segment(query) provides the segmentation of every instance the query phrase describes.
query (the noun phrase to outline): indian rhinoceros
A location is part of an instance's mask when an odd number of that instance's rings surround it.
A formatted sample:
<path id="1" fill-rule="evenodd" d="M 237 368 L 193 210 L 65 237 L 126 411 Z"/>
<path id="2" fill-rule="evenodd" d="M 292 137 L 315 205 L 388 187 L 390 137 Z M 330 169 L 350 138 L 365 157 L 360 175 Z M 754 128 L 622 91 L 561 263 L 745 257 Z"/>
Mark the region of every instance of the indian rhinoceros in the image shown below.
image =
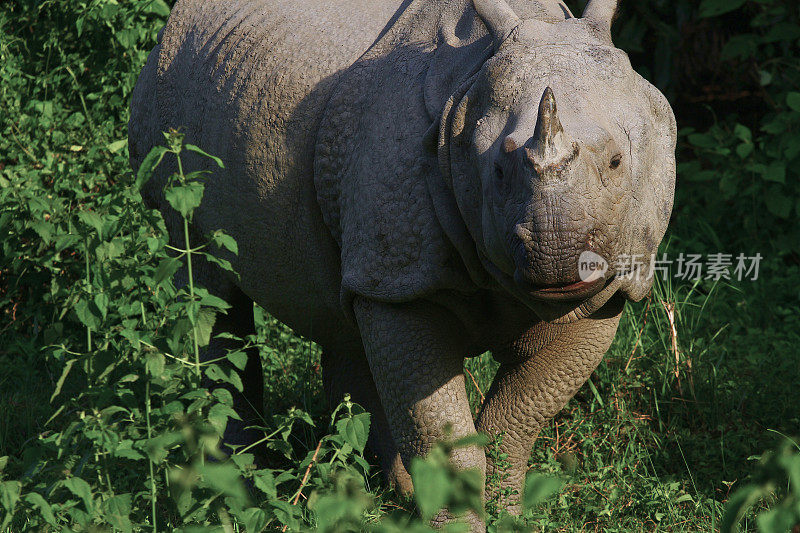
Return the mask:
<path id="1" fill-rule="evenodd" d="M 215 329 L 244 335 L 253 330 L 252 300 L 323 348 L 323 382 L 331 401 L 347 393 L 374 414 L 370 442 L 390 480 L 402 490 L 412 490 L 407 469 L 413 457 L 424 455 L 449 427 L 453 438 L 481 432 L 503 435 L 500 448 L 511 465 L 498 489 L 509 510 L 517 509 L 519 492 L 536 435 L 592 374 L 613 339 L 625 300 L 640 300 L 651 290 L 654 254 L 665 233 L 672 208 L 675 178 L 676 121 L 666 98 L 633 70 L 625 53 L 613 46 L 610 31 L 617 0 L 591 0 L 579 19 L 559 0 L 178 0 L 139 79 L 133 97 L 129 139 L 134 169 L 169 128 L 182 128 L 187 140 L 222 158 L 225 169 L 214 169 L 201 157 L 185 157 L 187 170 L 211 170 L 203 203 L 194 216 L 191 233 L 198 237 L 221 227 L 238 241 L 237 279 L 202 263 L 194 272 L 199 281 L 234 305 Z M 476 421 L 472 418 L 465 388 L 464 359 L 490 351 L 501 365 Z M 173 237 L 182 242 L 182 225 L 163 200 L 164 178 L 172 169 L 164 164 L 144 190 L 145 199 L 162 210 Z M 263 377 L 256 354 L 244 371 L 245 401 L 260 408 Z M 492 471 L 482 450 L 472 447 L 459 450 L 451 459 L 460 467 Z M 580 263 L 587 254 L 602 264 L 583 277 Z M 215 340 L 209 350 L 223 350 L 225 341 Z"/>

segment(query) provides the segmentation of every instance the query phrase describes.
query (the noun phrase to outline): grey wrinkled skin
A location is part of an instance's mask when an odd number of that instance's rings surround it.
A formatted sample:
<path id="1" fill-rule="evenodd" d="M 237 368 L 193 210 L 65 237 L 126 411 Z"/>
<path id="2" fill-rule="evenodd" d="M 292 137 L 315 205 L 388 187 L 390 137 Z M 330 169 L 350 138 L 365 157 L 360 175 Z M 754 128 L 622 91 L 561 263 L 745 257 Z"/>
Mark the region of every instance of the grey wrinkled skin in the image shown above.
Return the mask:
<path id="1" fill-rule="evenodd" d="M 234 280 L 202 262 L 195 276 L 212 291 L 237 303 L 217 329 L 246 334 L 250 301 L 255 301 L 298 332 L 323 346 L 323 380 L 331 403 L 348 392 L 374 414 L 370 448 L 376 452 L 389 479 L 404 491 L 413 490 L 406 469 L 414 456 L 424 455 L 450 424 L 456 437 L 476 432 L 505 433 L 501 444 L 512 465 L 505 486 L 520 490 L 535 435 L 589 377 L 612 341 L 625 299 L 640 300 L 650 291 L 650 259 L 663 237 L 673 205 L 676 123 L 666 99 L 632 69 L 626 55 L 612 45 L 609 31 L 617 0 L 592 0 L 580 19 L 555 0 L 344 0 L 328 2 L 309 0 L 179 0 L 139 79 L 132 101 L 129 151 L 135 169 L 168 128 L 182 128 L 188 141 L 225 160 L 223 171 L 192 154 L 185 155 L 186 170 L 213 170 L 191 230 L 193 240 L 221 227 L 239 242 L 239 257 L 229 257 L 242 278 Z M 490 349 L 502 365 L 476 423 L 471 416 L 464 387 L 463 360 Z M 175 168 L 167 163 L 147 185 L 144 199 L 163 211 L 173 239 L 182 242 L 182 227 L 162 199 L 163 178 Z M 580 279 L 579 256 L 591 250 L 612 265 L 600 278 Z M 463 468 L 492 469 L 481 450 L 465 448 L 452 459 Z M 252 377 L 238 405 L 255 404 L 251 417 L 257 418 L 260 380 Z M 637 272 L 618 271 L 613 266 L 620 256 L 638 256 Z M 503 503 L 517 511 L 518 494 Z M 474 516 L 468 518 L 478 532 L 484 525 Z"/>

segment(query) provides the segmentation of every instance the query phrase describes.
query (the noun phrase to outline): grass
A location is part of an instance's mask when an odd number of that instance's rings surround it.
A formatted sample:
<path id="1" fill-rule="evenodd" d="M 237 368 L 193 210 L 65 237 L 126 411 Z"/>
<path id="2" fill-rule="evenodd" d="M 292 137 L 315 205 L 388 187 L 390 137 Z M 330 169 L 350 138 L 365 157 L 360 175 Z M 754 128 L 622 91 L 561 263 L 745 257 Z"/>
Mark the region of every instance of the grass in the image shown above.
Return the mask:
<path id="1" fill-rule="evenodd" d="M 231 417 L 226 399 L 196 385 L 195 342 L 203 345 L 203 317 L 225 305 L 173 285 L 163 221 L 141 204 L 136 177 L 129 173 L 125 144 L 127 103 L 134 80 L 168 8 L 165 3 L 94 0 L 80 10 L 65 2 L 21 2 L 0 7 L 0 250 L 0 505 L 0 531 L 112 528 L 123 531 L 209 530 L 248 531 L 315 528 L 319 531 L 424 529 L 413 504 L 390 491 L 362 453 L 365 418 L 359 407 L 343 403 L 332 418 L 321 391 L 320 350 L 256 307 L 257 336 L 248 340 L 260 349 L 266 379 L 268 464 L 256 466 L 246 452 L 231 462 L 214 458 L 220 427 Z M 563 531 L 711 531 L 723 529 L 741 504 L 743 530 L 781 531 L 795 504 L 800 467 L 781 443 L 800 432 L 798 266 L 775 255 L 766 258 L 758 282 L 688 283 L 673 278 L 658 284 L 647 301 L 628 305 L 613 346 L 591 379 L 543 431 L 531 457 L 532 484 L 557 476 L 565 485 L 556 495 L 528 506 L 524 523 L 512 524 L 494 513 L 489 530 L 533 529 Z M 693 220 L 679 216 L 672 223 L 668 251 L 702 253 L 727 240 Z M 476 414 L 497 367 L 489 353 L 466 362 L 468 393 Z M 431 459 L 427 471 L 444 472 L 443 492 L 469 483 Z M 220 383 L 232 379 L 211 364 L 199 369 Z M 469 493 L 449 495 L 452 505 L 471 506 Z M 177 189 L 198 177 L 184 177 Z"/>

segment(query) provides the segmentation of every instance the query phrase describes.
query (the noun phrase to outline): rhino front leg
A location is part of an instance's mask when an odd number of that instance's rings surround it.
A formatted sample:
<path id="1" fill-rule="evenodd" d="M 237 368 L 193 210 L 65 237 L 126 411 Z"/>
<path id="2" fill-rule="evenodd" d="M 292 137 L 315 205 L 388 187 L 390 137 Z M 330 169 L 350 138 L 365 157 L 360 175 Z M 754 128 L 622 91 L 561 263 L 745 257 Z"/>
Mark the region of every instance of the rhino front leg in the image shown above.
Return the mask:
<path id="1" fill-rule="evenodd" d="M 401 494 L 411 494 L 413 490 L 410 477 L 401 460 L 394 441 L 367 361 L 359 340 L 359 346 L 351 349 L 349 355 L 341 355 L 324 348 L 322 358 L 323 384 L 330 407 L 335 408 L 345 394 L 350 394 L 352 399 L 371 413 L 371 426 L 368 443 L 368 448 L 377 455 L 384 474 L 388 482 Z"/>
<path id="2" fill-rule="evenodd" d="M 487 468 L 489 476 L 496 474 L 504 477 L 498 485 L 490 486 L 487 497 L 497 499 L 498 505 L 517 515 L 520 510 L 520 499 L 528 462 L 534 442 L 541 428 L 558 413 L 590 376 L 608 349 L 616 332 L 622 307 L 622 303 L 616 302 L 596 316 L 571 324 L 564 325 L 541 323 L 534 327 L 512 344 L 494 354 L 501 364 L 478 419 L 477 429 L 490 435 L 503 433 L 499 451 L 508 455 L 509 469 L 504 472 L 498 472 L 492 463 Z"/>
<path id="3" fill-rule="evenodd" d="M 403 464 L 408 470 L 414 457 L 427 455 L 435 441 L 447 438 L 446 427 L 452 427 L 452 438 L 459 438 L 476 433 L 468 402 L 463 372 L 463 356 L 465 350 L 457 321 L 446 311 L 431 304 L 384 304 L 360 298 L 353 304 L 372 374 Z M 486 462 L 484 451 L 476 447 L 458 449 L 450 459 L 460 468 L 476 468 L 485 476 Z M 466 517 L 474 531 L 484 531 L 485 527 L 481 519 L 474 515 Z M 434 524 L 440 525 L 450 520 L 446 511 L 434 519 Z"/>

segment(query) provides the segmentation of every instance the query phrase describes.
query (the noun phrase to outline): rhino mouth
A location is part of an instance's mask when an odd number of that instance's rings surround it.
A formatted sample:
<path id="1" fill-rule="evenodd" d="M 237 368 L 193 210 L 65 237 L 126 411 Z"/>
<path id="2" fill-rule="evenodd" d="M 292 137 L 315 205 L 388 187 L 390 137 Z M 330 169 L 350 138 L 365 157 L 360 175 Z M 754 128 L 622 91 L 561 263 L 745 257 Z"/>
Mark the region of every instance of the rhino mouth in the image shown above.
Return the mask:
<path id="1" fill-rule="evenodd" d="M 530 308 L 544 321 L 563 324 L 575 322 L 585 318 L 600 310 L 616 294 L 624 287 L 623 279 L 612 273 L 608 273 L 596 279 L 585 281 L 546 285 L 530 283 L 519 269 L 512 274 L 505 273 L 481 253 L 480 258 L 485 269 L 498 281 L 499 285 Z"/>
<path id="2" fill-rule="evenodd" d="M 607 285 L 608 281 L 604 277 L 590 281 L 581 281 L 573 283 L 535 288 L 529 291 L 529 295 L 536 300 L 548 302 L 561 302 L 580 301 L 588 299 L 594 296 L 598 293 Z"/>

